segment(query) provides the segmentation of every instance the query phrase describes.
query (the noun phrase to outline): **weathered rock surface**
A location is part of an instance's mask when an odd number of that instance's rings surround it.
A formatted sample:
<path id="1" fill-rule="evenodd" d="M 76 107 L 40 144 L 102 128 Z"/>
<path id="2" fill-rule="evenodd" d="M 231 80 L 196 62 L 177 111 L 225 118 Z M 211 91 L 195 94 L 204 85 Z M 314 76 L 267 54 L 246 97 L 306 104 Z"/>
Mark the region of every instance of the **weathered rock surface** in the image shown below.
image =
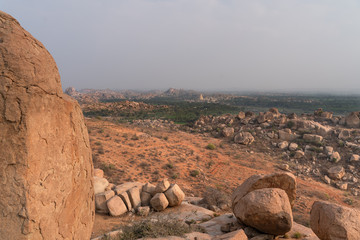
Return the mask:
<path id="1" fill-rule="evenodd" d="M 321 142 L 323 139 L 323 137 L 319 135 L 311 134 L 304 134 L 303 137 L 304 140 L 308 141 L 317 142 Z"/>
<path id="2" fill-rule="evenodd" d="M 119 196 L 114 196 L 107 201 L 107 206 L 109 210 L 110 215 L 113 216 L 119 216 L 127 212 L 127 208 L 123 201 L 122 200 Z"/>
<path id="3" fill-rule="evenodd" d="M 345 119 L 346 126 L 353 128 L 357 128 L 360 127 L 360 119 L 358 115 L 358 112 L 351 112 Z"/>
<path id="4" fill-rule="evenodd" d="M 91 232 L 94 219 L 94 207 L 93 170 L 89 140 L 81 109 L 76 101 L 62 93 L 60 77 L 55 61 L 43 45 L 29 33 L 23 29 L 17 21 L 9 15 L 0 11 L 0 152 L 0 239 L 90 239 Z"/>
<path id="5" fill-rule="evenodd" d="M 108 200 L 115 195 L 114 191 L 110 191 L 112 190 L 101 193 L 95 195 L 95 207 L 97 212 L 106 213 L 110 212 L 107 206 L 107 200 Z"/>
<path id="6" fill-rule="evenodd" d="M 165 195 L 169 202 L 169 206 L 172 207 L 172 206 L 176 206 L 180 205 L 184 198 L 185 198 L 185 194 L 184 193 L 177 184 L 173 184 L 165 193 Z"/>
<path id="7" fill-rule="evenodd" d="M 155 193 L 162 193 L 166 191 L 170 186 L 170 184 L 168 180 L 166 179 L 161 180 L 163 181 L 158 182 L 158 184 L 157 184 L 155 189 Z"/>
<path id="8" fill-rule="evenodd" d="M 93 176 L 95 177 L 93 177 L 94 187 L 94 193 L 97 194 L 104 192 L 105 192 L 105 191 L 109 184 L 108 180 L 102 177 Z"/>
<path id="9" fill-rule="evenodd" d="M 203 228 L 208 234 L 214 236 L 218 235 L 222 235 L 223 233 L 221 230 L 221 226 L 229 224 L 235 224 L 237 223 L 237 219 L 236 218 L 233 214 L 229 213 L 228 214 L 224 214 L 220 216 L 214 218 L 210 220 L 199 224 L 199 226 Z"/>
<path id="10" fill-rule="evenodd" d="M 147 192 L 148 193 L 152 195 L 150 196 L 154 196 L 156 193 L 156 186 L 150 183 L 146 183 L 143 187 L 143 192 Z"/>
<path id="11" fill-rule="evenodd" d="M 335 204 L 330 203 L 322 201 L 316 201 L 313 205 L 311 210 L 310 223 L 311 227 L 314 232 L 320 239 L 325 240 L 355 240 L 359 239 L 360 233 L 360 211 L 357 209 L 353 209 Z"/>
<path id="12" fill-rule="evenodd" d="M 277 235 L 284 234 L 290 230 L 292 226 L 293 220 L 292 212 L 288 196 L 284 190 L 277 188 L 266 188 L 255 190 L 247 194 L 242 198 L 240 200 L 234 209 L 234 214 L 240 221 L 249 226 L 256 228 L 262 232 Z"/>
<path id="13" fill-rule="evenodd" d="M 233 209 L 240 199 L 250 192 L 258 189 L 267 188 L 278 188 L 282 189 L 287 193 L 291 206 L 293 206 L 295 202 L 296 196 L 296 179 L 293 174 L 289 173 L 281 172 L 283 173 L 277 173 L 266 175 L 254 175 L 249 178 L 245 181 L 240 186 L 236 188 L 232 196 L 232 207 Z"/>
<path id="14" fill-rule="evenodd" d="M 248 238 L 245 233 L 243 229 L 239 229 L 241 230 L 238 230 L 221 235 L 217 236 L 213 238 L 211 239 L 213 240 L 248 240 Z"/>
<path id="15" fill-rule="evenodd" d="M 345 174 L 345 169 L 341 166 L 333 166 L 335 167 L 331 167 L 328 171 L 329 176 L 331 179 L 338 180 L 342 178 Z"/>
<path id="16" fill-rule="evenodd" d="M 300 136 L 294 133 L 289 129 L 285 130 L 279 130 L 279 139 L 281 140 L 288 141 L 292 141 L 300 137 Z"/>
<path id="17" fill-rule="evenodd" d="M 102 169 L 96 168 L 94 170 L 94 177 L 96 177 L 103 178 L 104 176 L 104 171 Z"/>
<path id="18" fill-rule="evenodd" d="M 245 145 L 249 145 L 250 144 L 255 140 L 251 133 L 247 132 L 239 132 L 241 133 L 236 134 L 234 138 L 234 142 L 237 143 Z"/>
<path id="19" fill-rule="evenodd" d="M 227 127 L 222 130 L 222 135 L 225 137 L 229 137 L 233 136 L 234 132 L 234 128 L 230 127 Z"/>
<path id="20" fill-rule="evenodd" d="M 133 208 L 135 208 L 136 209 L 141 206 L 141 197 L 140 197 L 142 186 L 136 186 L 131 188 L 127 191 L 132 207 Z"/>
<path id="21" fill-rule="evenodd" d="M 157 211 L 163 211 L 169 204 L 169 203 L 164 193 L 157 193 L 150 201 L 151 207 L 155 209 Z"/>

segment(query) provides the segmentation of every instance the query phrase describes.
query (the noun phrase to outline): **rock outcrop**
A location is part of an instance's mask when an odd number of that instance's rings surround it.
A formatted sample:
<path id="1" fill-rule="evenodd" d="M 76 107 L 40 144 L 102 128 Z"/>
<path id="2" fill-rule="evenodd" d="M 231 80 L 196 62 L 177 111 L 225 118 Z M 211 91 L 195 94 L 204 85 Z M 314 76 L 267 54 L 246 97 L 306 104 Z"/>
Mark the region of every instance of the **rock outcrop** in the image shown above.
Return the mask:
<path id="1" fill-rule="evenodd" d="M 295 201 L 296 197 L 296 179 L 294 175 L 290 173 L 273 173 L 275 174 L 261 175 L 254 175 L 249 178 L 242 184 L 236 188 L 232 196 L 232 204 L 233 210 L 240 199 L 250 192 L 258 189 L 269 188 L 279 188 L 284 190 L 288 195 L 291 206 L 294 206 Z"/>
<path id="2" fill-rule="evenodd" d="M 235 216 L 239 221 L 262 232 L 274 235 L 284 234 L 292 228 L 293 220 L 292 211 L 291 209 L 296 198 L 296 178 L 290 173 L 275 173 L 263 176 L 261 175 L 255 175 L 249 178 L 235 190 L 232 196 L 232 209 Z"/>
<path id="3" fill-rule="evenodd" d="M 94 218 L 94 192 L 92 179 L 93 169 L 88 135 L 81 109 L 75 100 L 62 93 L 60 77 L 55 61 L 42 44 L 21 27 L 19 23 L 11 16 L 0 11 L 0 151 L 0 239 L 90 239 Z"/>
<path id="4" fill-rule="evenodd" d="M 291 230 L 293 221 L 292 210 L 287 195 L 284 190 L 277 188 L 265 188 L 252 191 L 242 198 L 241 198 L 234 211 L 235 216 L 242 222 L 247 225 L 255 228 L 265 233 L 276 235 L 284 234 Z"/>
<path id="5" fill-rule="evenodd" d="M 355 240 L 359 239 L 360 233 L 360 211 L 358 210 L 345 207 L 335 204 L 322 201 L 317 201 L 313 204 L 310 215 L 310 223 L 311 227 L 314 232 L 320 239 L 325 240 L 331 240 L 335 239 L 342 240 Z"/>

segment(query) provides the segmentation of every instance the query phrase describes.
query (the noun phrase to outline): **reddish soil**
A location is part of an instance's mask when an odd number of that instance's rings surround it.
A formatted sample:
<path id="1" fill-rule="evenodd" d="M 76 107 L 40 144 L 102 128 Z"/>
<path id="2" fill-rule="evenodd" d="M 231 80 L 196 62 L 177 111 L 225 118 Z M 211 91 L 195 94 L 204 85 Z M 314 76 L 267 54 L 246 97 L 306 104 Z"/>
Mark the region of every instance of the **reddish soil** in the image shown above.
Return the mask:
<path id="1" fill-rule="evenodd" d="M 155 183 L 162 178 L 168 178 L 171 182 L 176 183 L 183 189 L 187 196 L 202 196 L 207 187 L 212 187 L 230 195 L 235 188 L 251 175 L 281 171 L 277 166 L 284 162 L 276 153 L 272 153 L 270 148 L 256 144 L 249 146 L 237 145 L 225 140 L 208 137 L 201 135 L 166 129 L 154 129 L 134 127 L 128 124 L 117 124 L 95 119 L 87 119 L 86 121 L 89 131 L 90 139 L 93 152 L 95 168 L 100 168 L 104 170 L 106 179 L 115 184 L 119 184 L 128 181 L 151 182 Z M 347 205 L 344 201 L 349 199 L 353 202 L 352 207 L 359 207 L 359 199 L 352 196 L 347 192 L 339 190 L 309 178 L 305 179 L 297 178 L 298 183 L 296 203 L 293 212 L 295 221 L 308 227 L 309 215 L 312 204 L 315 200 L 325 200 Z M 117 218 L 97 214 L 93 231 L 95 236 L 119 227 L 123 223 L 136 220 L 136 216 Z M 210 150 L 205 147 L 210 143 L 216 146 L 216 150 Z"/>

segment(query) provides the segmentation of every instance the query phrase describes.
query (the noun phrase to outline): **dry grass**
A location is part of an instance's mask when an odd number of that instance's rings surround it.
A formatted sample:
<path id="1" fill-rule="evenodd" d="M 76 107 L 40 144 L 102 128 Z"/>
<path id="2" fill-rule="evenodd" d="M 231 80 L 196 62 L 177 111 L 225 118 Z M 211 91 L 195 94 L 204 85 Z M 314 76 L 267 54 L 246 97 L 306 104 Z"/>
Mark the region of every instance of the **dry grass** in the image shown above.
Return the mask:
<path id="1" fill-rule="evenodd" d="M 130 226 L 126 226 L 123 228 L 123 232 L 116 237 L 110 240 L 133 240 L 141 238 L 152 238 L 174 236 L 184 236 L 184 234 L 196 231 L 202 231 L 201 229 L 196 227 L 192 225 L 189 225 L 181 221 L 175 220 L 164 219 L 158 218 L 160 219 L 148 219 L 138 222 L 137 222 Z"/>

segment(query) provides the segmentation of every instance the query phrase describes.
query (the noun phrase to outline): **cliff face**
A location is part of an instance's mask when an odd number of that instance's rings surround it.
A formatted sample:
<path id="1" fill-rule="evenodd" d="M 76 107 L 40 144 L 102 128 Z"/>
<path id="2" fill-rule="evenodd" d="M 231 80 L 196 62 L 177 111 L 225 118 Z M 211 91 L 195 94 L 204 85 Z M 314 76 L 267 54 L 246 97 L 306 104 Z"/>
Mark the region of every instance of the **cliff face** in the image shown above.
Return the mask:
<path id="1" fill-rule="evenodd" d="M 35 239 L 90 239 L 94 217 L 94 195 L 92 179 L 93 169 L 88 135 L 81 110 L 77 102 L 62 93 L 60 78 L 56 64 L 52 57 L 42 44 L 25 31 L 16 20 L 9 15 L 0 11 L 0 239 Z"/>

